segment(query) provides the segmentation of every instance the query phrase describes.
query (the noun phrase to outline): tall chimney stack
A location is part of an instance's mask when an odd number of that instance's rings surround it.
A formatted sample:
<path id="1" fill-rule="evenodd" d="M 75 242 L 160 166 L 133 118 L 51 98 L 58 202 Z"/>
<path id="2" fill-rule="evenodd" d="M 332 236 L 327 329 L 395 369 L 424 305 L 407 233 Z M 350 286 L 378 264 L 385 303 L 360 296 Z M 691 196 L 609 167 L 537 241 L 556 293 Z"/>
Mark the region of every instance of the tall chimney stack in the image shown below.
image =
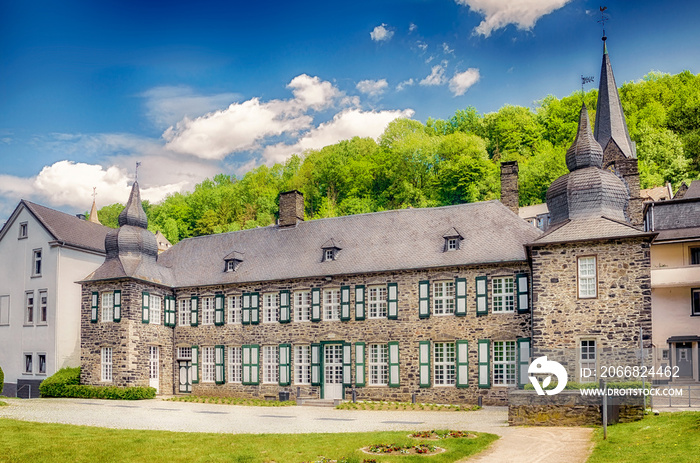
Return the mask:
<path id="1" fill-rule="evenodd" d="M 303 194 L 296 190 L 280 193 L 279 198 L 279 227 L 285 227 L 294 226 L 299 222 L 304 221 L 304 203 Z"/>
<path id="2" fill-rule="evenodd" d="M 517 161 L 501 162 L 501 203 L 507 207 L 517 215 L 519 211 L 518 172 L 518 166 Z"/>

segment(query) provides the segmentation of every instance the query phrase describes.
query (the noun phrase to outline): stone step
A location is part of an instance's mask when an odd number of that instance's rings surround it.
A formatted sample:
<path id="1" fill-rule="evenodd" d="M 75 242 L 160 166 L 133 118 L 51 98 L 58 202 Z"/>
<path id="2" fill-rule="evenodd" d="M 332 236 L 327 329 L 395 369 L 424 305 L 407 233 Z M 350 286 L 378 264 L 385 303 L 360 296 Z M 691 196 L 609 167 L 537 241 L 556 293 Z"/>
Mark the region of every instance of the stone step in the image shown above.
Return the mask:
<path id="1" fill-rule="evenodd" d="M 304 398 L 297 398 L 297 405 L 304 406 L 327 407 L 335 407 L 341 403 L 341 399 L 326 399 Z"/>

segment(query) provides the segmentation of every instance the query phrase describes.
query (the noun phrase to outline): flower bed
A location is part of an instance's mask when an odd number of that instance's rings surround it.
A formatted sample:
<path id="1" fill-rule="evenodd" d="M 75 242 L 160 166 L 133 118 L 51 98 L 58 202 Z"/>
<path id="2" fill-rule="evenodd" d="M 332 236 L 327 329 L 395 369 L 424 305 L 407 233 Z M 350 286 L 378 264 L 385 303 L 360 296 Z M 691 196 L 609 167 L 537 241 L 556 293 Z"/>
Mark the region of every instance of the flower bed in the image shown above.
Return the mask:
<path id="1" fill-rule="evenodd" d="M 409 437 L 414 438 L 424 439 L 431 440 L 435 440 L 451 438 L 474 438 L 478 437 L 474 434 L 463 431 L 445 430 L 432 430 L 428 431 L 419 431 L 409 435 Z"/>
<path id="2" fill-rule="evenodd" d="M 372 454 L 395 455 L 432 455 L 446 451 L 445 449 L 429 444 L 421 443 L 414 445 L 386 444 L 376 444 L 360 449 L 365 453 Z"/>

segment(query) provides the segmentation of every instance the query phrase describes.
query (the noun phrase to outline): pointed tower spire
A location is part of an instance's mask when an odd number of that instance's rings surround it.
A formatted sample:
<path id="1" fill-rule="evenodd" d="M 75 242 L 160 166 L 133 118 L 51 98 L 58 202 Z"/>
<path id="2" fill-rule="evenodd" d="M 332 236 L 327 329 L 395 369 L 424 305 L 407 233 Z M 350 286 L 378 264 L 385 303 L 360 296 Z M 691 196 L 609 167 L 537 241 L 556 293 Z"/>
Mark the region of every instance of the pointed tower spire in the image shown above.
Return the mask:
<path id="1" fill-rule="evenodd" d="M 574 141 L 567 151 L 566 156 L 566 165 L 571 173 L 575 170 L 593 166 L 598 167 L 602 167 L 603 155 L 603 151 L 601 147 L 595 139 L 591 131 L 587 108 L 584 102 L 580 111 L 577 135 Z"/>
<path id="2" fill-rule="evenodd" d="M 93 223 L 100 224 L 101 226 L 101 222 L 99 221 L 97 208 L 96 205 L 96 187 L 93 187 L 93 201 L 91 209 L 89 216 L 89 221 Z"/>
<path id="3" fill-rule="evenodd" d="M 138 182 L 134 181 L 130 195 L 127 204 L 118 217 L 118 223 L 120 227 L 126 225 L 147 229 L 147 217 L 141 203 L 140 192 Z"/>
<path id="4" fill-rule="evenodd" d="M 594 133 L 599 144 L 605 150 L 611 139 L 616 143 L 623 155 L 627 158 L 636 158 L 636 151 L 629 135 L 624 114 L 606 46 L 607 37 L 603 37 L 604 49 L 599 86 Z"/>

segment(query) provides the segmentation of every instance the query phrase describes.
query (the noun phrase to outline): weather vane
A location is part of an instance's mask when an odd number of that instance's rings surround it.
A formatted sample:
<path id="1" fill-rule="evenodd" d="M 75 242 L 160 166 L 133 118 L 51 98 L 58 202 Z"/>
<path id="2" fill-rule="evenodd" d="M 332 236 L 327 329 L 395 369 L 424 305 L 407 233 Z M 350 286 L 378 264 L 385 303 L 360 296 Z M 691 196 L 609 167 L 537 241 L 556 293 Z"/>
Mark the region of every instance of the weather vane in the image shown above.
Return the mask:
<path id="1" fill-rule="evenodd" d="M 581 75 L 581 80 L 582 96 L 582 100 L 585 95 L 584 85 L 588 83 L 590 83 L 594 81 L 594 76 L 585 76 Z"/>
<path id="2" fill-rule="evenodd" d="M 93 199 L 95 199 L 97 194 L 96 191 L 96 187 L 93 187 Z"/>
<path id="3" fill-rule="evenodd" d="M 607 10 L 607 6 L 600 6 L 601 19 L 597 22 L 602 24 L 603 32 L 602 40 L 605 42 L 607 38 L 605 34 L 605 22 L 609 20 L 609 19 L 610 18 L 603 13 Z"/>
<path id="4" fill-rule="evenodd" d="M 141 162 L 136 162 L 135 179 L 136 182 L 138 179 L 138 169 L 141 164 Z"/>

